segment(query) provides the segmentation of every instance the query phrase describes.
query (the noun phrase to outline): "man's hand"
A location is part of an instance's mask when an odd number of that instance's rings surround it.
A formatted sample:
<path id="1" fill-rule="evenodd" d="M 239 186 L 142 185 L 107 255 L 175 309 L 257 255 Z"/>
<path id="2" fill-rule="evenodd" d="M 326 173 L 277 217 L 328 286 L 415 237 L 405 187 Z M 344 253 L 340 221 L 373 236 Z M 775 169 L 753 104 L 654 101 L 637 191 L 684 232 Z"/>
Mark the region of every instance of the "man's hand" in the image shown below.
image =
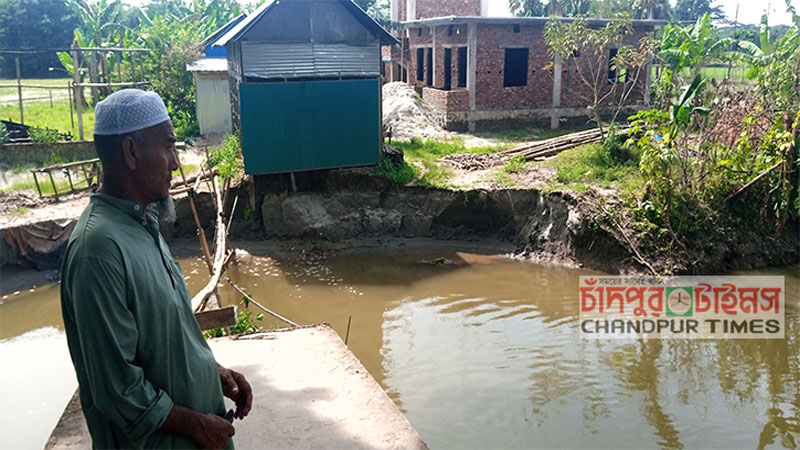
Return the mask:
<path id="1" fill-rule="evenodd" d="M 250 385 L 242 374 L 218 365 L 218 369 L 221 383 L 224 395 L 234 401 L 236 406 L 234 417 L 240 420 L 247 416 L 251 409 L 253 397 L 252 390 Z"/>
<path id="2" fill-rule="evenodd" d="M 205 449 L 219 449 L 224 448 L 227 444 L 229 437 L 235 435 L 235 430 L 231 423 L 223 418 L 213 414 L 204 414 L 191 410 L 187 408 L 175 405 L 170 412 L 161 428 L 162 431 L 186 436 Z"/>
<path id="3" fill-rule="evenodd" d="M 192 439 L 204 449 L 221 449 L 225 447 L 229 438 L 235 434 L 235 430 L 232 424 L 223 418 L 213 414 L 203 414 L 198 417 L 199 427 Z"/>

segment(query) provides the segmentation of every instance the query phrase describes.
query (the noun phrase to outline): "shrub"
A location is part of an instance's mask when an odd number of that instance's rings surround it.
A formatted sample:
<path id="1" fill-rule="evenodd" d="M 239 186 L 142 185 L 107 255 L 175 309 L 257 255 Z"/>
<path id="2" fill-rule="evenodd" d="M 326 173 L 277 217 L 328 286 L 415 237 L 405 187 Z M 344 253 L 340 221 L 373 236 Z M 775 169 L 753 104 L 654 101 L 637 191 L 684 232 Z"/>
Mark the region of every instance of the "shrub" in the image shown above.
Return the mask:
<path id="1" fill-rule="evenodd" d="M 4 123 L 0 122 L 0 145 L 7 143 L 10 139 L 6 128 Z"/>
<path id="2" fill-rule="evenodd" d="M 503 167 L 503 171 L 510 174 L 511 173 L 519 172 L 523 170 L 526 162 L 524 155 L 519 155 L 509 159 Z"/>
<path id="3" fill-rule="evenodd" d="M 227 134 L 220 146 L 212 148 L 209 153 L 209 161 L 212 167 L 216 167 L 219 175 L 224 178 L 238 176 L 243 170 L 242 148 L 240 138 L 238 134 Z"/>
<path id="4" fill-rule="evenodd" d="M 39 143 L 51 143 L 58 142 L 62 140 L 61 134 L 56 130 L 45 128 L 38 127 L 32 126 L 28 131 L 28 135 L 32 142 Z"/>
<path id="5" fill-rule="evenodd" d="M 370 170 L 372 174 L 383 176 L 392 182 L 399 185 L 404 185 L 413 180 L 416 176 L 416 171 L 414 167 L 403 161 L 398 164 L 387 158 L 381 161 L 380 164 L 374 167 Z"/>

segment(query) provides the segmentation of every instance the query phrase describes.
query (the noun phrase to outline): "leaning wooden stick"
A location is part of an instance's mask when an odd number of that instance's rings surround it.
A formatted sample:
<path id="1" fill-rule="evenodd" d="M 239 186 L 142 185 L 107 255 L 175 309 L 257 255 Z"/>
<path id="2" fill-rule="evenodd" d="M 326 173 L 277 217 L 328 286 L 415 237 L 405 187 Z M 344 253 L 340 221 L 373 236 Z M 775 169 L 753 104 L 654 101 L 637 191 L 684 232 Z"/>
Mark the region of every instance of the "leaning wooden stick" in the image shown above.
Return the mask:
<path id="1" fill-rule="evenodd" d="M 195 203 L 192 195 L 189 195 L 188 197 L 191 210 L 196 223 L 198 238 L 200 241 L 206 263 L 209 270 L 211 272 L 213 264 L 206 240 L 204 231 L 200 222 Z M 179 170 L 184 184 L 188 186 L 187 178 L 184 173 L 182 165 L 176 149 L 174 149 L 175 157 L 178 162 Z"/>
<path id="2" fill-rule="evenodd" d="M 230 260 L 231 256 L 227 253 L 226 239 L 227 235 L 224 217 L 221 211 L 217 208 L 216 221 L 215 246 L 215 253 L 211 271 L 211 278 L 204 288 L 193 297 L 192 302 L 192 307 L 195 312 L 201 311 L 204 307 L 209 297 L 215 292 L 221 276 L 226 262 Z M 216 176 L 213 179 L 214 196 L 217 200 L 217 206 L 222 204 Z"/>

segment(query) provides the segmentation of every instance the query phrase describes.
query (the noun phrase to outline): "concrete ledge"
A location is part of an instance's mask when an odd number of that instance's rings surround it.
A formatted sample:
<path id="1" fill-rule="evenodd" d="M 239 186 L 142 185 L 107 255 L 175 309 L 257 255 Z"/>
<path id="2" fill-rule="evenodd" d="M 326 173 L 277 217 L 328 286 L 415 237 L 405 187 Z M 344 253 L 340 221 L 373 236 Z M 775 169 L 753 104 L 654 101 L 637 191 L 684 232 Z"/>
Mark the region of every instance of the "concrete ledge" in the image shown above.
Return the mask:
<path id="1" fill-rule="evenodd" d="M 48 143 L 30 143 L 8 144 L 0 145 L 0 164 L 28 163 L 35 164 L 46 164 L 53 161 L 55 156 L 60 160 L 71 162 L 95 158 L 96 154 L 93 141 L 64 141 L 66 142 Z"/>
<path id="2" fill-rule="evenodd" d="M 401 412 L 329 325 L 321 325 L 248 335 L 238 339 L 224 338 L 208 341 L 219 363 L 245 374 L 254 390 L 253 410 L 244 421 L 235 421 L 236 433 L 234 439 L 237 449 L 427 449 L 426 445 Z M 46 449 L 87 449 L 92 447 L 76 394 L 68 406 L 48 442 Z"/>

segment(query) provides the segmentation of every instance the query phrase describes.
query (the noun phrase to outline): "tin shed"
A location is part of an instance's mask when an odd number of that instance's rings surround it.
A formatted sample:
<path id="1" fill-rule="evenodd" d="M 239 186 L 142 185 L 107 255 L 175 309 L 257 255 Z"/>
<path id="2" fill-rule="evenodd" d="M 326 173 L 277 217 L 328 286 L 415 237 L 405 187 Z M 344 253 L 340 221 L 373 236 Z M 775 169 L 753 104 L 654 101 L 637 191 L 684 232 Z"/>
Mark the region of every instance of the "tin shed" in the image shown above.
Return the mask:
<path id="1" fill-rule="evenodd" d="M 380 160 L 381 112 L 380 70 L 381 66 L 381 44 L 398 44 L 394 38 L 350 0 L 284 0 L 267 2 L 225 34 L 214 44 L 226 48 L 233 128 L 241 132 L 245 171 L 250 174 L 276 173 L 377 164 Z"/>
<path id="2" fill-rule="evenodd" d="M 204 40 L 201 44 L 204 49 L 203 57 L 187 65 L 186 70 L 192 73 L 196 95 L 196 110 L 201 136 L 229 133 L 232 131 L 231 113 L 229 103 L 230 98 L 226 56 L 224 47 L 214 47 L 213 44 L 228 31 L 244 19 L 246 15 L 240 15 L 226 24 Z"/>

